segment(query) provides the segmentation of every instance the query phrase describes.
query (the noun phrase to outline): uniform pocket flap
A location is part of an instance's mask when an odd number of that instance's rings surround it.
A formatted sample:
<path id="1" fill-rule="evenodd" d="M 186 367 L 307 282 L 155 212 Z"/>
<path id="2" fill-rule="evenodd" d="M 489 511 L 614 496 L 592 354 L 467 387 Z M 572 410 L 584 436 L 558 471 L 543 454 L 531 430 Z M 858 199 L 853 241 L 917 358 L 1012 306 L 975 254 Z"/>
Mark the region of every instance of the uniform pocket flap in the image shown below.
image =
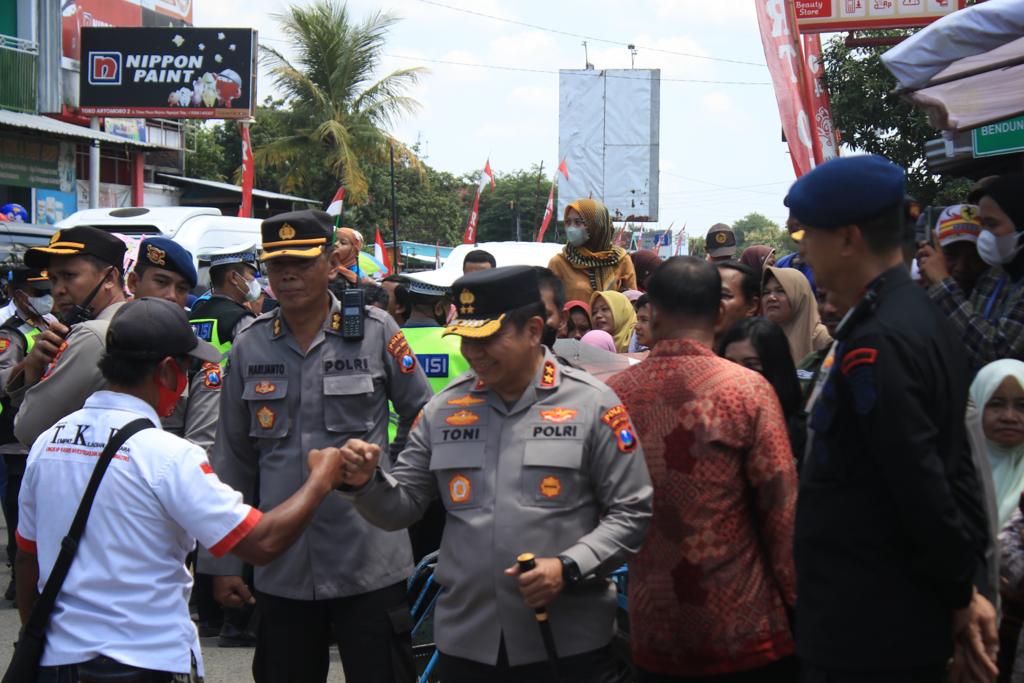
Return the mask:
<path id="1" fill-rule="evenodd" d="M 374 385 L 372 376 L 368 374 L 352 374 L 346 375 L 325 376 L 323 386 L 325 395 L 334 396 L 347 396 L 369 394 L 373 393 L 374 389 Z"/>
<path id="2" fill-rule="evenodd" d="M 264 379 L 262 380 L 252 380 L 246 381 L 242 397 L 245 400 L 273 400 L 283 398 L 287 395 L 288 380 L 284 379 L 278 379 L 270 380 Z"/>
<path id="3" fill-rule="evenodd" d="M 470 468 L 482 468 L 484 459 L 484 444 L 479 443 L 454 446 L 435 447 L 432 453 L 429 466 L 429 470 L 440 470 Z"/>
<path id="4" fill-rule="evenodd" d="M 582 462 L 582 442 L 578 440 L 553 440 L 531 441 L 526 443 L 523 462 L 523 466 L 553 467 L 571 469 L 580 469 Z"/>

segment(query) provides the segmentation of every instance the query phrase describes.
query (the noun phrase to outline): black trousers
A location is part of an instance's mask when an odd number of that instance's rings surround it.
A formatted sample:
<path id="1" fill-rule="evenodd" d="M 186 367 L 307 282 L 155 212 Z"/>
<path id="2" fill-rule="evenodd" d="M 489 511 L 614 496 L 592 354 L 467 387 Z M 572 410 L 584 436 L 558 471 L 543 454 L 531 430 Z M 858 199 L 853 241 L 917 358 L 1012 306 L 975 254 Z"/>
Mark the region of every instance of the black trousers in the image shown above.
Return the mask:
<path id="1" fill-rule="evenodd" d="M 855 671 L 827 669 L 810 663 L 805 660 L 800 661 L 800 683 L 944 683 L 947 679 L 946 669 L 944 665 L 936 665 L 928 667 L 871 671 Z"/>
<path id="2" fill-rule="evenodd" d="M 745 671 L 695 677 L 678 677 L 651 673 L 637 668 L 637 683 L 798 683 L 800 669 L 799 662 L 795 656 L 790 656 L 764 666 Z"/>
<path id="3" fill-rule="evenodd" d="M 18 505 L 20 488 L 27 460 L 27 454 L 9 454 L 1 457 L 5 458 L 7 469 L 7 476 L 3 500 L 3 510 L 7 531 L 7 544 L 6 549 L 7 561 L 12 564 L 12 578 L 13 576 L 13 563 L 16 551 L 15 533 L 18 522 Z"/>
<path id="4" fill-rule="evenodd" d="M 253 664 L 254 683 L 318 683 L 326 680 L 329 668 L 330 645 L 334 641 L 338 646 L 346 680 L 355 683 L 411 683 L 415 680 L 410 631 L 413 626 L 403 582 L 382 589 L 350 597 L 312 601 L 293 600 L 260 593 L 255 596 L 261 613 L 257 630 L 257 641 Z"/>
<path id="5" fill-rule="evenodd" d="M 500 646 L 497 664 L 492 666 L 439 653 L 436 677 L 445 683 L 525 683 L 531 682 L 556 683 L 547 661 L 513 667 L 509 665 L 503 640 Z M 618 680 L 615 661 L 610 646 L 577 655 L 559 658 L 560 683 L 612 683 Z"/>
<path id="6" fill-rule="evenodd" d="M 193 681 L 202 683 L 202 678 L 193 677 L 188 674 L 181 674 L 152 670 L 141 669 L 122 664 L 108 657 L 100 656 L 91 661 L 75 664 L 52 667 L 40 667 L 35 683 L 189 683 Z"/>

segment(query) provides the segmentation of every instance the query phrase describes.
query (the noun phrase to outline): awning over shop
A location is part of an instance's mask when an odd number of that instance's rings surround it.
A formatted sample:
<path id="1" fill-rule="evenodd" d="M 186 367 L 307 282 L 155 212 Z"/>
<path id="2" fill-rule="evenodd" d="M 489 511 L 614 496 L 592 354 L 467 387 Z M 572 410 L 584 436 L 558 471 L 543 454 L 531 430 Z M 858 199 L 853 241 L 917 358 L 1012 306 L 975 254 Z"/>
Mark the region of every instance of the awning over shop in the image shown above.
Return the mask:
<path id="1" fill-rule="evenodd" d="M 159 172 L 158 176 L 172 184 L 181 186 L 186 185 L 198 186 L 224 192 L 241 195 L 241 187 L 237 185 L 216 181 L 178 176 Z M 257 189 L 253 189 L 252 196 L 263 199 L 307 204 L 316 207 L 323 203 L 317 200 L 305 198 Z"/>
<path id="2" fill-rule="evenodd" d="M 101 131 L 82 126 L 75 125 L 44 116 L 0 109 L 0 128 L 5 126 L 25 130 L 47 133 L 52 135 L 89 140 L 98 140 L 104 143 L 124 145 L 136 148 L 151 149 L 174 149 L 161 145 L 136 141 Z"/>
<path id="3" fill-rule="evenodd" d="M 883 63 L 894 75 L 908 98 L 928 114 L 930 123 L 937 128 L 950 131 L 968 130 L 1024 113 L 1024 0 L 990 0 L 950 14 L 886 52 L 882 57 Z"/>

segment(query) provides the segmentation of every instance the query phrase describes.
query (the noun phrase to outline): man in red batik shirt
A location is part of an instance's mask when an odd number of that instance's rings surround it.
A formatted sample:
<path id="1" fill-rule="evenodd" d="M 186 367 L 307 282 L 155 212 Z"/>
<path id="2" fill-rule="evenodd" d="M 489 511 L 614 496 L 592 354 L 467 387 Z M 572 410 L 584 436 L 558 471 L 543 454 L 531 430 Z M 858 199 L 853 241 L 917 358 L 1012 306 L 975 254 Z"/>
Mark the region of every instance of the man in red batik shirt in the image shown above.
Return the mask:
<path id="1" fill-rule="evenodd" d="M 711 349 L 720 312 L 721 278 L 714 266 L 691 257 L 673 257 L 653 272 L 648 287 L 656 345 L 647 360 L 613 377 L 608 384 L 624 402 L 641 439 L 654 487 L 654 515 L 645 543 L 630 564 L 630 617 L 633 655 L 641 683 L 654 683 L 709 677 L 719 681 L 792 681 L 796 679 L 795 647 L 787 614 L 795 604 L 795 575 L 792 551 L 797 479 L 781 407 L 771 386 L 760 374 L 716 356 Z"/>

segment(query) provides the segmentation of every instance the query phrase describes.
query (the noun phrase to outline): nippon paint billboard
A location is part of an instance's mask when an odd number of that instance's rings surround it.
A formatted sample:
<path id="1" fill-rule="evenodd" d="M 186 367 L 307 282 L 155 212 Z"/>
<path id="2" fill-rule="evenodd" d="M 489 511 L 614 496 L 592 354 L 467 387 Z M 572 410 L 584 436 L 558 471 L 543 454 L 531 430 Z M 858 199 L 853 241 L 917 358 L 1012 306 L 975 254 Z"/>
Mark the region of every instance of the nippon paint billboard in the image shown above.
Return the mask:
<path id="1" fill-rule="evenodd" d="M 660 70 L 631 69 L 611 70 L 584 70 L 561 70 L 559 82 L 559 159 L 565 159 L 569 174 L 569 180 L 560 179 L 558 195 L 558 219 L 564 215 L 565 207 L 575 199 L 591 197 L 605 202 L 614 221 L 658 221 L 659 203 L 660 92 Z"/>
<path id="2" fill-rule="evenodd" d="M 86 115 L 115 117 L 220 118 L 249 118 L 254 105 L 256 37 L 253 29 L 176 27 L 166 28 L 86 28 L 82 29 L 82 54 L 79 85 L 79 110 Z"/>

